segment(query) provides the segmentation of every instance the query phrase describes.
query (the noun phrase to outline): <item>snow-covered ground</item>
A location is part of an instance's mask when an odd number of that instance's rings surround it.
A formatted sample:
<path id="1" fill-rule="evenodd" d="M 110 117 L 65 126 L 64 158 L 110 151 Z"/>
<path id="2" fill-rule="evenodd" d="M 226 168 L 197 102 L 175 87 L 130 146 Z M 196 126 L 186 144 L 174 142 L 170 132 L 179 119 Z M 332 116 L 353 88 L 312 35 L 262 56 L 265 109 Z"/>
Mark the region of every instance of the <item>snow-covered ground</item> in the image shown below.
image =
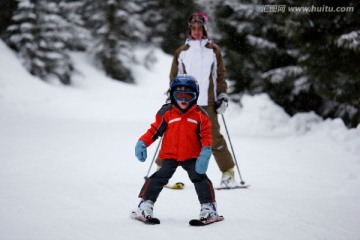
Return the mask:
<path id="1" fill-rule="evenodd" d="M 185 189 L 181 191 L 164 189 L 155 205 L 155 215 L 162 220 L 159 226 L 149 226 L 130 219 L 129 215 L 139 202 L 137 196 L 151 162 L 157 143 L 148 148 L 148 160 L 144 163 L 138 162 L 134 155 L 134 146 L 139 136 L 146 131 L 159 108 L 165 101 L 171 57 L 156 50 L 157 63 L 150 69 L 141 66 L 146 50 L 137 50 L 139 63 L 134 65 L 137 85 L 129 85 L 108 79 L 85 55 L 77 53 L 72 55 L 77 73 L 72 87 L 43 83 L 26 72 L 13 52 L 0 41 L 0 240 L 60 240 L 165 239 L 184 240 L 200 239 L 289 240 L 299 239 L 360 240 L 360 128 L 348 130 L 340 120 L 323 120 L 311 113 L 297 115 L 291 118 L 264 94 L 256 96 L 243 96 L 243 108 L 235 104 L 230 105 L 225 117 L 243 179 L 252 186 L 248 190 L 216 191 L 219 213 L 225 216 L 225 221 L 202 228 L 189 227 L 188 220 L 198 217 L 199 207 L 194 188 L 180 167 L 170 182 L 184 181 Z M 208 175 L 217 186 L 221 175 L 214 160 L 209 165 Z"/>

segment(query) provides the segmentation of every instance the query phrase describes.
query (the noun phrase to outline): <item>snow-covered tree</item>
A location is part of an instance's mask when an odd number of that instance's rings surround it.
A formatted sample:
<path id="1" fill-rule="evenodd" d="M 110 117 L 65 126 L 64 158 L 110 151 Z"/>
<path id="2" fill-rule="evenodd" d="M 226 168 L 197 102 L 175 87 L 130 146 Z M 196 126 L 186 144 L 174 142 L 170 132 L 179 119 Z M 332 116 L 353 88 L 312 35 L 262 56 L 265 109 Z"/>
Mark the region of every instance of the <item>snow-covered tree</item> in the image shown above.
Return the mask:
<path id="1" fill-rule="evenodd" d="M 90 46 L 91 40 L 91 34 L 89 30 L 85 26 L 85 22 L 81 15 L 85 2 L 81 0 L 74 0 L 70 1 L 59 1 L 59 14 L 67 21 L 64 27 L 67 35 L 66 48 L 70 50 L 75 50 L 84 51 Z"/>
<path id="2" fill-rule="evenodd" d="M 218 35 L 216 40 L 219 44 L 223 52 L 229 79 L 234 82 L 232 91 L 235 93 L 248 93 L 252 94 L 266 92 L 274 99 L 274 96 L 287 96 L 290 91 L 293 80 L 299 77 L 299 70 L 296 61 L 295 51 L 288 51 L 287 47 L 287 43 L 284 39 L 283 27 L 281 20 L 284 16 L 263 12 L 265 2 L 259 1 L 229 1 L 219 3 L 215 11 L 215 16 L 217 21 Z M 282 85 L 281 89 L 276 87 Z M 237 95 L 236 98 L 241 96 Z M 296 72 L 291 71 L 296 70 Z"/>
<path id="3" fill-rule="evenodd" d="M 174 0 L 170 1 L 166 0 L 152 0 L 148 2 L 151 3 L 151 8 L 149 7 L 144 16 L 145 24 L 151 28 L 151 32 L 149 34 L 149 41 L 153 42 L 160 46 L 165 53 L 173 54 L 176 49 L 184 43 L 186 38 L 188 34 L 188 24 L 187 22 L 192 13 L 196 11 L 202 11 L 201 7 L 192 0 Z"/>
<path id="4" fill-rule="evenodd" d="M 7 41 L 19 54 L 20 58 L 30 73 L 47 81 L 55 79 L 66 85 L 71 83 L 72 64 L 68 55 L 65 42 L 68 40 L 68 35 L 65 30 L 67 23 L 59 14 L 59 10 L 58 6 L 55 2 L 42 0 L 35 1 L 25 0 L 19 0 L 18 7 L 12 18 L 12 23 L 8 28 L 9 37 Z"/>
<path id="5" fill-rule="evenodd" d="M 129 13 L 125 11 L 123 7 L 120 2 L 109 0 L 106 6 L 105 12 L 106 22 L 104 26 L 98 32 L 101 37 L 101 42 L 102 46 L 97 53 L 98 57 L 101 61 L 106 73 L 112 78 L 126 82 L 133 82 L 133 78 L 131 72 L 126 64 L 130 61 L 132 55 L 130 37 L 131 33 L 130 29 L 125 29 L 126 22 L 129 20 Z M 105 30 L 102 33 L 101 30 Z"/>
<path id="6" fill-rule="evenodd" d="M 332 2 L 326 3 L 328 7 L 334 9 L 341 7 L 352 7 L 354 11 L 342 12 L 330 12 L 322 11 L 320 12 L 292 14 L 290 20 L 297 24 L 287 30 L 291 35 L 287 38 L 294 44 L 298 43 L 298 48 L 301 54 L 296 63 L 302 67 L 308 79 L 304 84 L 308 87 L 300 92 L 304 94 L 309 93 L 316 96 L 319 99 L 318 104 L 313 110 L 324 117 L 339 117 L 343 119 L 347 126 L 355 128 L 360 121 L 360 104 L 359 100 L 360 78 L 360 71 L 359 64 L 360 54 L 357 41 L 358 37 L 356 33 L 360 31 L 360 21 L 357 16 L 359 12 L 360 5 L 359 1 L 347 1 L 346 3 L 342 2 Z M 322 6 L 323 2 L 319 0 L 308 1 L 304 4 Z M 301 99 L 305 104 L 314 101 L 315 97 L 307 99 Z"/>
<path id="7" fill-rule="evenodd" d="M 6 39 L 6 30 L 8 26 L 9 26 L 11 22 L 11 18 L 13 14 L 13 13 L 17 8 L 18 1 L 8 0 L 3 0 L 1 1 L 0 2 L 0 36 L 1 38 Z"/>
<path id="8" fill-rule="evenodd" d="M 235 82 L 234 92 L 247 92 L 251 93 L 266 92 L 289 113 L 293 114 L 303 111 L 314 111 L 324 117 L 341 117 L 349 127 L 356 126 L 360 121 L 359 95 L 355 89 L 359 89 L 359 75 L 358 61 L 359 57 L 358 32 L 360 28 L 360 22 L 356 15 L 359 10 L 359 1 L 348 1 L 346 5 L 354 7 L 354 12 L 341 13 L 337 12 L 308 12 L 304 11 L 294 12 L 288 11 L 287 7 L 298 6 L 293 1 L 285 0 L 268 2 L 251 0 L 245 1 L 224 1 L 219 3 L 215 13 L 218 21 L 218 28 L 222 35 L 218 41 L 224 49 L 229 79 Z M 308 0 L 301 2 L 301 6 L 324 6 L 321 0 Z M 326 4 L 334 8 L 345 5 L 341 1 Z M 280 12 L 277 7 L 285 6 Z"/>
<path id="9" fill-rule="evenodd" d="M 130 83 L 134 81 L 130 70 L 130 66 L 134 58 L 133 51 L 134 47 L 138 44 L 144 43 L 147 38 L 148 29 L 145 25 L 141 16 L 144 9 L 142 7 L 142 1 L 132 1 L 108 0 L 106 1 L 89 1 L 85 4 L 84 13 L 86 24 L 92 31 L 94 39 L 91 50 L 99 61 L 106 74 L 115 79 L 118 80 Z"/>
<path id="10" fill-rule="evenodd" d="M 41 56 L 41 60 L 44 64 L 45 74 L 42 78 L 50 81 L 53 78 L 60 80 L 60 82 L 66 85 L 71 84 L 71 74 L 73 69 L 71 61 L 66 47 L 66 43 L 70 37 L 66 30 L 68 23 L 60 14 L 58 4 L 54 2 L 45 0 L 38 0 L 36 5 L 37 19 L 37 41 L 39 53 Z"/>
<path id="11" fill-rule="evenodd" d="M 35 12 L 35 5 L 29 0 L 20 0 L 17 9 L 14 13 L 12 17 L 12 23 L 7 29 L 8 37 L 6 41 L 9 45 L 19 53 L 19 56 L 25 67 L 28 71 L 34 75 L 41 77 L 46 76 L 44 68 L 45 63 L 42 61 L 37 40 L 37 16 Z"/>

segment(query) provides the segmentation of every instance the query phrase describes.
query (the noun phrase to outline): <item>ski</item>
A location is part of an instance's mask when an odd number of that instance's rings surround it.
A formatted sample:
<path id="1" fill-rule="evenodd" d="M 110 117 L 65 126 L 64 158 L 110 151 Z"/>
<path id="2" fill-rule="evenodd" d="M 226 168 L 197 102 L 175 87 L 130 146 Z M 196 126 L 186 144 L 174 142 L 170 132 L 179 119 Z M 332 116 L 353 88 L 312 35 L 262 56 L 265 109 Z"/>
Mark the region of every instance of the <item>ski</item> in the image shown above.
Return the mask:
<path id="1" fill-rule="evenodd" d="M 165 185 L 164 187 L 169 189 L 180 190 L 184 189 L 184 183 L 180 182 L 178 182 L 172 185 Z"/>
<path id="2" fill-rule="evenodd" d="M 142 216 L 136 215 L 138 214 L 134 211 L 132 211 L 131 216 L 132 219 L 137 220 L 149 225 L 155 225 L 160 224 L 160 220 L 157 218 L 146 218 Z"/>
<path id="3" fill-rule="evenodd" d="M 250 185 L 237 185 L 239 186 L 229 187 L 216 187 L 213 189 L 218 190 L 226 190 L 241 189 L 246 189 L 250 187 Z"/>
<path id="4" fill-rule="evenodd" d="M 216 219 L 208 220 L 193 219 L 189 221 L 189 225 L 192 226 L 204 226 L 217 222 L 225 220 L 223 216 L 218 216 Z"/>

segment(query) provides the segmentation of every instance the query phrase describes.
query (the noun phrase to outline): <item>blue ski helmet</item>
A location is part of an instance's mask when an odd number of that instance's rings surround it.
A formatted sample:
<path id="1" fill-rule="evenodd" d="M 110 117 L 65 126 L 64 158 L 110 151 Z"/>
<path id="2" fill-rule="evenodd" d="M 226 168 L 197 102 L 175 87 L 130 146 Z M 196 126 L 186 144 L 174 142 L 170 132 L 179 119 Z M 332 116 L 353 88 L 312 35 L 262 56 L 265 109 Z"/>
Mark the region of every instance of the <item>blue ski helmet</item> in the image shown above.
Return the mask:
<path id="1" fill-rule="evenodd" d="M 170 90 L 171 92 L 174 91 L 175 88 L 179 86 L 184 86 L 192 88 L 196 93 L 198 96 L 199 92 L 199 85 L 197 81 L 194 77 L 189 75 L 183 74 L 184 75 L 179 75 L 175 77 L 172 81 L 170 86 Z"/>
<path id="2" fill-rule="evenodd" d="M 183 86 L 191 88 L 196 94 L 196 97 L 193 102 L 196 103 L 199 95 L 199 85 L 197 81 L 194 77 L 189 75 L 183 74 L 184 75 L 179 75 L 174 78 L 171 83 L 170 88 L 170 98 L 172 103 L 174 103 L 176 102 L 173 96 L 175 89 L 179 86 Z"/>

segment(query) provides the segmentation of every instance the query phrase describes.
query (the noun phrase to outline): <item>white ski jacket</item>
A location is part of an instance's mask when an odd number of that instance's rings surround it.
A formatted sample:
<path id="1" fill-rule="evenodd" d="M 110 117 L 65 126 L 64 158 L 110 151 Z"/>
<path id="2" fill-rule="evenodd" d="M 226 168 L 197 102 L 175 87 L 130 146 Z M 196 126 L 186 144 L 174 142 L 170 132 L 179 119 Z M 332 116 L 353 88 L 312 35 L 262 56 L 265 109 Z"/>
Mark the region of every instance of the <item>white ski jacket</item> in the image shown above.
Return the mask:
<path id="1" fill-rule="evenodd" d="M 200 92 L 197 104 L 203 106 L 213 105 L 218 94 L 227 92 L 227 84 L 225 80 L 225 76 L 226 72 L 221 54 L 219 48 L 215 45 L 211 43 L 209 39 L 199 40 L 190 40 L 188 39 L 184 45 L 177 49 L 174 56 L 170 74 L 170 81 L 176 76 L 180 74 L 188 74 L 194 77 L 199 83 Z"/>

